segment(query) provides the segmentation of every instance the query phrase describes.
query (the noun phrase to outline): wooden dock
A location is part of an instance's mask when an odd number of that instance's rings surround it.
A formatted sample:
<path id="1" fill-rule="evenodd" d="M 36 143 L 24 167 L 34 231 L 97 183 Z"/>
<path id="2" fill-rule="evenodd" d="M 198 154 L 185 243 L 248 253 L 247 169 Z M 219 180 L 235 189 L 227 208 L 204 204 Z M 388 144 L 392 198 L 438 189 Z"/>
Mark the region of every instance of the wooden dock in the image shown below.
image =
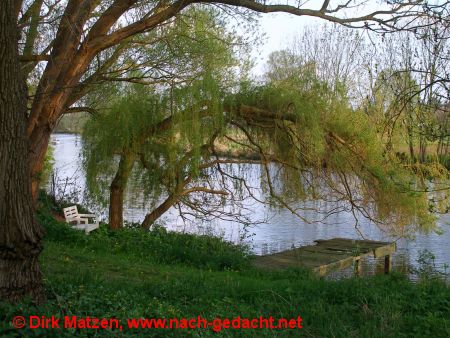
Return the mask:
<path id="1" fill-rule="evenodd" d="M 361 261 L 364 257 L 371 256 L 375 258 L 384 257 L 384 272 L 388 274 L 392 266 L 392 255 L 396 250 L 396 244 L 394 243 L 365 240 L 357 240 L 341 238 L 334 238 L 327 240 L 316 240 L 317 245 L 310 245 L 273 254 L 256 257 L 253 261 L 253 265 L 260 268 L 271 269 L 280 269 L 292 267 L 304 267 L 309 268 L 321 275 L 325 275 L 331 272 L 347 268 L 354 265 L 355 269 L 355 273 L 359 274 L 361 270 Z"/>

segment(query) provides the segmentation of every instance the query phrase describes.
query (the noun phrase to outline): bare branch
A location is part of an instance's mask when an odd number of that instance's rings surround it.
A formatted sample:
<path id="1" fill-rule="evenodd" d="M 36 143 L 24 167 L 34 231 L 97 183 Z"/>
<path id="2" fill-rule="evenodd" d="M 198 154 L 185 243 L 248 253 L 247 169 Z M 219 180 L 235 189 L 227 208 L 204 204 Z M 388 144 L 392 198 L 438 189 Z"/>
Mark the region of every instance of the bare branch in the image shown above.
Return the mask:
<path id="1" fill-rule="evenodd" d="M 90 107 L 83 107 L 79 106 L 81 107 L 72 107 L 65 110 L 64 114 L 68 114 L 79 113 L 85 112 L 90 114 L 94 116 L 97 115 L 98 115 L 98 110 L 95 109 Z"/>
<path id="2" fill-rule="evenodd" d="M 323 4 L 320 10 L 321 12 L 325 12 L 327 9 L 330 2 L 330 0 L 324 0 Z"/>
<path id="3" fill-rule="evenodd" d="M 209 188 L 201 187 L 191 187 L 193 188 L 185 189 L 182 193 L 182 195 L 185 195 L 196 192 L 202 192 L 210 194 L 224 195 L 225 196 L 229 195 L 229 193 L 225 191 L 221 190 L 207 189 Z"/>

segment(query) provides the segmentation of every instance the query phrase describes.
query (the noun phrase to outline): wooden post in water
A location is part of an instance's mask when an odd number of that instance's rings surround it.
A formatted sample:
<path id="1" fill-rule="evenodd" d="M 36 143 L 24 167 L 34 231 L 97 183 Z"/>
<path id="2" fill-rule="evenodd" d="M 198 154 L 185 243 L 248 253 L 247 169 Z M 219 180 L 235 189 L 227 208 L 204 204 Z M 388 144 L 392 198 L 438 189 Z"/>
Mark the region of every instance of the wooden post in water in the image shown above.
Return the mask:
<path id="1" fill-rule="evenodd" d="M 360 257 L 357 257 L 354 262 L 354 274 L 357 276 L 361 276 L 362 272 L 362 261 Z"/>
<path id="2" fill-rule="evenodd" d="M 388 274 L 392 269 L 392 256 L 390 255 L 386 255 L 384 259 L 384 270 L 385 274 Z"/>

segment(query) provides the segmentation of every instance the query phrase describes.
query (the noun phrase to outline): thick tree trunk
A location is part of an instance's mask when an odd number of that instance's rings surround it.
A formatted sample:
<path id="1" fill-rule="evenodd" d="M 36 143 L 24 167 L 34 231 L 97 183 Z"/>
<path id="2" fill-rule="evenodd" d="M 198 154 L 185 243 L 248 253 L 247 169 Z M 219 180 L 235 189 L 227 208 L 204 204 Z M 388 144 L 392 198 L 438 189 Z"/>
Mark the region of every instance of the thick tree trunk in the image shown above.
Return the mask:
<path id="1" fill-rule="evenodd" d="M 110 196 L 109 219 L 109 225 L 110 229 L 114 230 L 123 227 L 123 212 L 124 194 L 128 180 L 130 174 L 133 167 L 134 161 L 134 155 L 124 152 L 121 157 L 118 169 L 110 187 Z"/>
<path id="2" fill-rule="evenodd" d="M 155 209 L 150 213 L 146 215 L 143 222 L 141 223 L 141 227 L 146 229 L 150 229 L 150 228 L 156 220 L 160 217 L 174 205 L 178 202 L 180 195 L 178 194 L 173 193 L 161 204 Z"/>
<path id="3" fill-rule="evenodd" d="M 158 207 L 148 214 L 146 216 L 141 224 L 141 227 L 148 230 L 158 218 L 159 218 L 173 206 L 180 201 L 181 197 L 187 194 L 185 188 L 191 181 L 192 177 L 182 178 L 183 174 L 180 166 L 177 176 L 176 184 L 174 190 Z M 189 157 L 186 153 L 184 158 L 179 162 L 185 162 Z"/>
<path id="4" fill-rule="evenodd" d="M 15 302 L 27 297 L 41 302 L 44 298 L 41 273 L 38 258 L 42 248 L 41 243 L 42 231 L 35 219 L 31 196 L 26 128 L 27 118 L 27 91 L 24 80 L 20 74 L 20 69 L 17 46 L 16 1 L 12 0 L 1 0 L 0 5 L 0 57 L 0 193 L 0 299 Z"/>
<path id="5" fill-rule="evenodd" d="M 48 128 L 40 128 L 35 130 L 37 135 L 39 131 L 39 136 L 35 135 L 33 139 L 29 141 L 29 148 L 28 146 L 29 155 L 30 167 L 29 167 L 31 179 L 31 194 L 33 202 L 36 202 L 38 195 L 41 178 L 45 157 L 50 139 L 52 129 Z"/>

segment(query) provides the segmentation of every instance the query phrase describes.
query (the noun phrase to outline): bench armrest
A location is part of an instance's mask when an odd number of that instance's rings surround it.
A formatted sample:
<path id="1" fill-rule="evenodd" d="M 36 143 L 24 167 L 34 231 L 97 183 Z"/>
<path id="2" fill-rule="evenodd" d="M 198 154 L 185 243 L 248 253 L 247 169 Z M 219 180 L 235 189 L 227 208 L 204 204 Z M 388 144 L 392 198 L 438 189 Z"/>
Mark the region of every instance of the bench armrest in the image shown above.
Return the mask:
<path id="1" fill-rule="evenodd" d="M 72 222 L 76 222 L 78 226 L 81 223 L 87 224 L 88 223 L 88 219 L 87 218 L 83 218 L 78 216 L 74 216 L 70 217 L 67 217 L 66 219 L 66 223 L 71 224 Z"/>
<path id="2" fill-rule="evenodd" d="M 93 221 L 95 224 L 99 224 L 99 219 L 96 215 L 92 214 L 79 214 L 80 220 L 85 222 L 87 225 L 89 222 L 89 218 L 93 219 Z"/>

